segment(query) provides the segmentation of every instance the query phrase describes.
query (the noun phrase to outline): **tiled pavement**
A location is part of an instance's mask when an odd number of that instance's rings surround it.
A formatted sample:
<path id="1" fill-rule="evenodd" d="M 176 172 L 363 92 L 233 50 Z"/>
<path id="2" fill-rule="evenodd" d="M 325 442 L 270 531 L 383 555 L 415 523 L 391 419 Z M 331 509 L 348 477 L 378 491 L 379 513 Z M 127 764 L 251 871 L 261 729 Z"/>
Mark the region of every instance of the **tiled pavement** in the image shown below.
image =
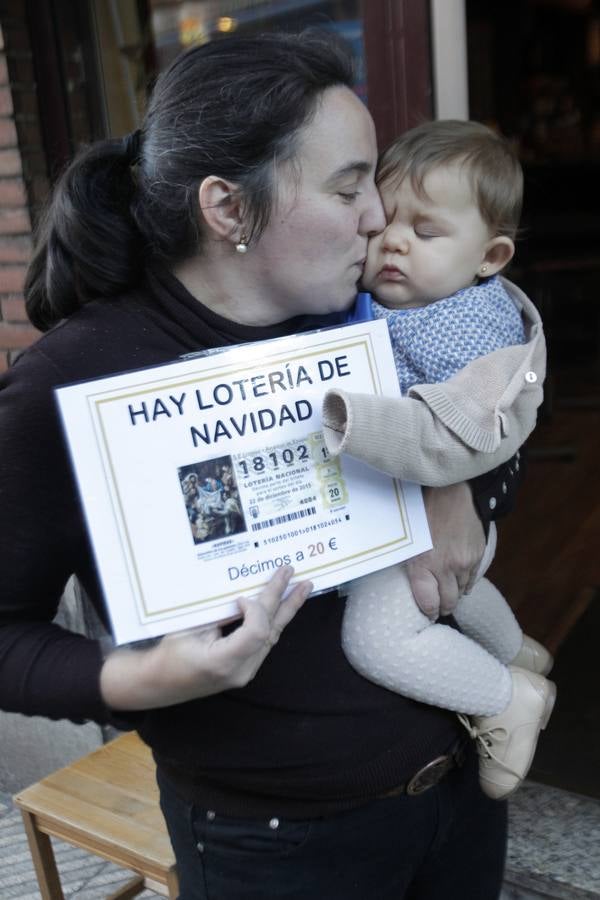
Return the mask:
<path id="1" fill-rule="evenodd" d="M 10 796 L 0 793 L 0 900 L 40 900 L 40 894 L 31 859 L 20 813 L 13 804 Z M 64 895 L 67 900 L 103 900 L 131 878 L 131 873 L 60 841 L 52 839 Z M 138 895 L 139 900 L 157 900 L 158 895 L 149 890 Z"/>

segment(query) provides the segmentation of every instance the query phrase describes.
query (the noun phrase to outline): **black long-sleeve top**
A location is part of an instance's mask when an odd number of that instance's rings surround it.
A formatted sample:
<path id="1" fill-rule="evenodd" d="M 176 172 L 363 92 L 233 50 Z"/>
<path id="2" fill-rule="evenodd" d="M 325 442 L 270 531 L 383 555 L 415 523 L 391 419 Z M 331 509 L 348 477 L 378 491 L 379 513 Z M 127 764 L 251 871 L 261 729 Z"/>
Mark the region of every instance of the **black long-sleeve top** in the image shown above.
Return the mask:
<path id="1" fill-rule="evenodd" d="M 103 657 L 99 642 L 51 624 L 66 582 L 74 572 L 103 621 L 106 615 L 53 394 L 55 386 L 172 361 L 187 352 L 274 337 L 319 326 L 323 320 L 303 316 L 271 327 L 252 327 L 225 320 L 198 302 L 167 272 L 149 272 L 144 288 L 126 296 L 91 303 L 40 338 L 0 380 L 0 708 L 78 721 L 123 722 L 104 705 L 98 686 Z M 335 591 L 310 599 L 286 629 L 249 686 L 195 701 L 124 717 L 153 749 L 158 764 L 184 795 L 233 814 L 320 814 L 356 805 L 407 780 L 420 767 L 444 751 L 459 733 L 453 714 L 417 703 L 368 682 L 351 669 L 341 650 L 340 635 L 344 601 Z"/>

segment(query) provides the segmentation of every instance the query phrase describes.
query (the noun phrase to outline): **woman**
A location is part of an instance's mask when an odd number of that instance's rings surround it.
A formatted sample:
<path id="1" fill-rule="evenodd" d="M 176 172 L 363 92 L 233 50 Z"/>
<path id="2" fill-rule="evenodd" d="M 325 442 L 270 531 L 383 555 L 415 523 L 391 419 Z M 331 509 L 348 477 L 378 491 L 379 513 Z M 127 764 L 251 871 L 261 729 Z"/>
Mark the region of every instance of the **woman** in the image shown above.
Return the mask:
<path id="1" fill-rule="evenodd" d="M 3 462 L 0 609 L 0 706 L 32 714 L 109 722 L 137 728 L 155 753 L 163 808 L 177 857 L 182 900 L 201 898 L 386 898 L 496 897 L 502 877 L 506 809 L 481 796 L 476 767 L 450 714 L 405 700 L 358 677 L 344 660 L 339 640 L 343 601 L 335 592 L 303 604 L 311 585 L 302 583 L 279 605 L 291 572 L 280 570 L 255 602 L 240 601 L 244 621 L 235 629 L 174 634 L 143 650 L 117 649 L 103 657 L 100 644 L 49 625 L 66 579 L 74 571 L 102 615 L 100 593 L 52 398 L 54 385 L 172 360 L 189 351 L 278 336 L 331 322 L 353 302 L 369 235 L 384 227 L 383 213 L 373 181 L 377 150 L 372 119 L 352 90 L 348 58 L 324 36 L 232 38 L 198 48 L 179 58 L 157 82 L 140 134 L 92 146 L 77 159 L 59 184 L 29 276 L 28 306 L 32 320 L 43 329 L 55 325 L 5 376 L 0 404 Z M 447 611 L 473 575 L 483 544 L 483 532 L 466 486 L 431 492 L 426 500 L 437 550 L 412 564 L 412 584 L 423 603 Z M 54 515 L 52 532 L 37 513 L 40 504 Z M 25 481 L 36 497 L 36 510 L 23 503 Z"/>

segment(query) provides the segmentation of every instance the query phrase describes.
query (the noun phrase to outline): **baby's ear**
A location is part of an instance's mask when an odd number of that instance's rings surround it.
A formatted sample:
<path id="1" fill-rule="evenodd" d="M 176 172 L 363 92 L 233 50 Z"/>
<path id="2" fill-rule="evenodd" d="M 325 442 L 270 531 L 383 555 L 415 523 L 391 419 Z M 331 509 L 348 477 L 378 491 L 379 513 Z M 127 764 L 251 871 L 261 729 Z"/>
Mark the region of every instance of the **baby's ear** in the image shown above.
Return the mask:
<path id="1" fill-rule="evenodd" d="M 478 274 L 484 277 L 489 277 L 498 273 L 509 263 L 513 256 L 515 251 L 514 241 L 507 236 L 496 236 L 487 243 L 484 256 Z"/>

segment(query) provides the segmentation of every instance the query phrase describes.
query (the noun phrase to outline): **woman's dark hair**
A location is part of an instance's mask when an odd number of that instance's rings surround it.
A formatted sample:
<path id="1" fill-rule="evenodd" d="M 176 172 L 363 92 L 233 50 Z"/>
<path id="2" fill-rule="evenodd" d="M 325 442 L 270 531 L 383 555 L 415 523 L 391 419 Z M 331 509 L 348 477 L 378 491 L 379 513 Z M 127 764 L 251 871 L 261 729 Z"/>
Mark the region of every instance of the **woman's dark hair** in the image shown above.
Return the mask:
<path id="1" fill-rule="evenodd" d="M 36 247 L 28 272 L 26 287 L 27 310 L 32 323 L 44 331 L 91 299 L 114 295 L 139 283 L 145 263 L 151 258 L 169 266 L 198 252 L 202 240 L 197 189 L 204 178 L 211 174 L 229 179 L 240 187 L 247 238 L 258 237 L 269 220 L 276 186 L 274 179 L 277 164 L 294 159 L 299 129 L 310 121 L 323 91 L 337 85 L 351 86 L 353 73 L 348 51 L 329 33 L 311 31 L 295 35 L 271 34 L 252 37 L 229 37 L 192 49 L 178 57 L 156 82 L 141 129 L 139 142 L 129 138 L 99 141 L 79 153 L 59 181 L 39 227 Z"/>

